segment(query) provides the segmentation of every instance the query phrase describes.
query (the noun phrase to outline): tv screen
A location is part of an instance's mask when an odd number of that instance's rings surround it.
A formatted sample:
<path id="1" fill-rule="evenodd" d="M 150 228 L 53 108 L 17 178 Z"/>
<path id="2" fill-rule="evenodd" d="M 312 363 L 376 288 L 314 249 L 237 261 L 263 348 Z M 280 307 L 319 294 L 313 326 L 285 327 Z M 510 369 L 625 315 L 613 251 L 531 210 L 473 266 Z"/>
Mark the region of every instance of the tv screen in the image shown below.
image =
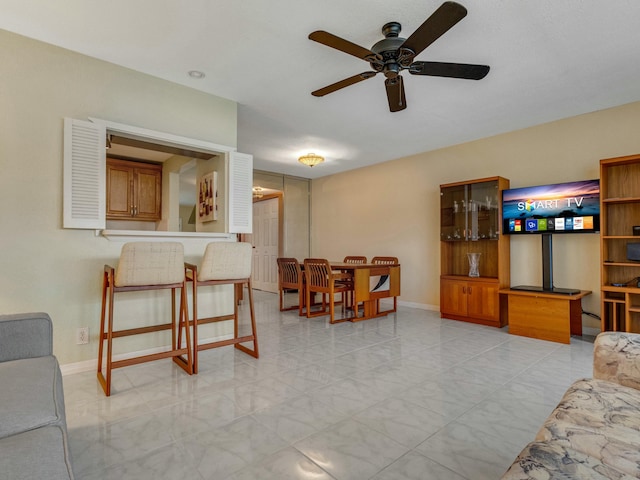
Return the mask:
<path id="1" fill-rule="evenodd" d="M 512 235 L 517 235 L 555 233 L 588 233 L 599 232 L 600 225 L 599 180 L 595 179 L 504 190 L 502 197 L 503 234 Z"/>

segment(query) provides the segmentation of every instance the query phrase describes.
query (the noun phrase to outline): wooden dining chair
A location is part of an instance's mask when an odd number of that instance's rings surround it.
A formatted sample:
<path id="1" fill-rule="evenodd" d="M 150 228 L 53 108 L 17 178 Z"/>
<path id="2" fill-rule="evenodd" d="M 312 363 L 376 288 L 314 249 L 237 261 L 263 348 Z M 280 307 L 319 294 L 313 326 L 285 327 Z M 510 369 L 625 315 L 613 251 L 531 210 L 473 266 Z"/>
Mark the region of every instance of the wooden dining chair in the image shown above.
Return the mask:
<path id="1" fill-rule="evenodd" d="M 389 257 L 377 256 L 372 258 L 371 263 L 377 265 L 399 265 L 398 257 Z M 395 295 L 393 298 L 393 309 L 385 311 L 379 313 L 391 313 L 397 311 L 397 298 Z M 380 301 L 378 298 L 377 303 L 377 309 L 379 312 L 380 306 Z"/>
<path id="2" fill-rule="evenodd" d="M 187 271 L 187 279 L 193 282 L 192 292 L 193 312 L 193 372 L 198 373 L 198 352 L 203 350 L 230 345 L 255 358 L 259 358 L 258 344 L 251 277 L 253 253 L 251 244 L 244 242 L 211 242 L 207 246 L 200 266 L 189 263 L 185 264 Z M 205 318 L 199 318 L 198 311 L 198 288 L 206 286 L 217 286 L 219 285 L 233 285 L 234 296 L 233 307 L 233 314 L 222 315 Z M 198 326 L 227 320 L 233 320 L 234 329 L 233 338 L 202 343 L 198 342 Z M 241 289 L 246 284 L 248 288 L 251 333 L 240 337 L 239 328 L 239 315 L 238 306 Z M 252 349 L 242 344 L 250 341 L 253 345 Z"/>
<path id="3" fill-rule="evenodd" d="M 349 284 L 344 282 L 349 276 L 339 272 L 337 273 L 332 271 L 331 266 L 328 260 L 324 259 L 311 258 L 304 260 L 304 272 L 306 280 L 305 292 L 307 309 L 306 314 L 308 318 L 330 314 L 330 322 L 331 324 L 349 320 L 345 318 L 339 320 L 335 320 L 335 294 L 339 293 L 343 294 L 343 301 L 344 299 L 344 294 L 352 288 Z M 318 311 L 312 311 L 311 307 L 311 296 L 316 293 L 320 293 L 322 297 L 322 309 Z M 329 308 L 327 313 L 327 303 Z M 343 302 L 343 312 L 344 310 L 344 301 Z"/>
<path id="4" fill-rule="evenodd" d="M 304 297 L 304 275 L 297 259 L 293 258 L 277 258 L 278 272 L 278 284 L 280 307 L 280 311 L 286 311 L 298 309 L 300 317 L 303 315 L 303 308 L 305 304 Z M 289 290 L 296 290 L 298 294 L 298 305 L 284 307 L 285 294 Z"/>
<path id="5" fill-rule="evenodd" d="M 355 286 L 354 283 L 353 278 L 349 278 L 344 280 L 344 282 L 349 284 L 351 288 L 349 292 L 348 291 L 346 295 L 347 307 L 351 309 L 354 294 L 354 290 Z M 345 256 L 343 260 L 344 263 L 353 264 L 367 264 L 367 256 Z"/>
<path id="6" fill-rule="evenodd" d="M 104 265 L 97 376 L 106 396 L 110 396 L 111 392 L 112 369 L 170 357 L 184 370 L 189 374 L 193 374 L 193 355 L 188 322 L 188 316 L 183 245 L 177 242 L 130 242 L 123 245 L 116 269 L 108 265 Z M 143 326 L 136 328 L 114 329 L 114 300 L 121 297 L 120 293 L 146 291 L 151 290 L 171 290 L 171 322 Z M 162 331 L 171 330 L 171 348 L 167 351 L 117 360 L 113 360 L 113 339 L 122 337 Z M 179 319 L 176 319 L 175 292 L 180 289 Z M 185 332 L 186 345 L 182 346 L 181 338 L 182 328 Z M 106 363 L 103 370 L 104 342 L 106 341 Z M 153 301 L 157 302 L 158 298 L 154 297 Z M 157 307 L 150 310 L 156 311 Z"/>

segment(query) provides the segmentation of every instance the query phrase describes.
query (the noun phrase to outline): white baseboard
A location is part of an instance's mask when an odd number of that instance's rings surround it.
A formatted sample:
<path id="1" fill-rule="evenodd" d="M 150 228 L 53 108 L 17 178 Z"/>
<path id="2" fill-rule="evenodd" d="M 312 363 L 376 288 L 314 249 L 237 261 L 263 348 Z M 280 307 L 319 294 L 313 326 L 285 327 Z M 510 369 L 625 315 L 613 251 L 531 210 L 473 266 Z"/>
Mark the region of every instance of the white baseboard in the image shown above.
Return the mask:
<path id="1" fill-rule="evenodd" d="M 92 371 L 97 371 L 97 358 L 95 359 L 62 365 L 60 367 L 63 376 Z M 121 360 L 168 351 L 171 348 L 167 346 L 157 347 L 141 351 L 129 352 L 124 354 L 114 355 L 113 361 Z M 233 334 L 231 334 L 221 336 L 201 339 L 199 343 L 207 343 L 225 340 L 233 338 Z"/>

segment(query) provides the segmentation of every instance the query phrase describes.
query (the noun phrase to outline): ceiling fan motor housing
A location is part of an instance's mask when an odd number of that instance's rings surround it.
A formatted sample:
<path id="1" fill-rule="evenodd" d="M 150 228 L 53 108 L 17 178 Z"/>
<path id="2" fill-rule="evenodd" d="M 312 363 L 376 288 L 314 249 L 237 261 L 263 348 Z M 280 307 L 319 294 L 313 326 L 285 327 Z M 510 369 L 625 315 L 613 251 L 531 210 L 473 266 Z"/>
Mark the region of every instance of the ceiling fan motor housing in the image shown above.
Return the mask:
<path id="1" fill-rule="evenodd" d="M 378 72 L 383 72 L 387 78 L 394 78 L 399 74 L 402 69 L 408 68 L 414 56 L 413 52 L 405 48 L 401 48 L 406 39 L 398 36 L 401 30 L 401 24 L 398 22 L 389 22 L 382 27 L 382 32 L 385 38 L 379 41 L 371 47 L 371 51 L 378 55 L 382 58 L 382 62 L 374 60 L 370 62 L 371 67 Z"/>

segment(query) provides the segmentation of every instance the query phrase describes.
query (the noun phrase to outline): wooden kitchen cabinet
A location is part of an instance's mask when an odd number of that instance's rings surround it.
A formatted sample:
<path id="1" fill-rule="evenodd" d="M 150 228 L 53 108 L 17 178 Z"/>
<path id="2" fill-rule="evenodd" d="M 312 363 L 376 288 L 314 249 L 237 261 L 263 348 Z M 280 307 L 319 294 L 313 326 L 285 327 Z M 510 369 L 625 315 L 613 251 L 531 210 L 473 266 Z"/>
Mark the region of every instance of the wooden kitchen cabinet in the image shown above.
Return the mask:
<path id="1" fill-rule="evenodd" d="M 106 177 L 107 197 L 107 205 L 106 218 L 116 220 L 159 221 L 161 216 L 162 165 L 107 158 L 107 173 Z"/>

